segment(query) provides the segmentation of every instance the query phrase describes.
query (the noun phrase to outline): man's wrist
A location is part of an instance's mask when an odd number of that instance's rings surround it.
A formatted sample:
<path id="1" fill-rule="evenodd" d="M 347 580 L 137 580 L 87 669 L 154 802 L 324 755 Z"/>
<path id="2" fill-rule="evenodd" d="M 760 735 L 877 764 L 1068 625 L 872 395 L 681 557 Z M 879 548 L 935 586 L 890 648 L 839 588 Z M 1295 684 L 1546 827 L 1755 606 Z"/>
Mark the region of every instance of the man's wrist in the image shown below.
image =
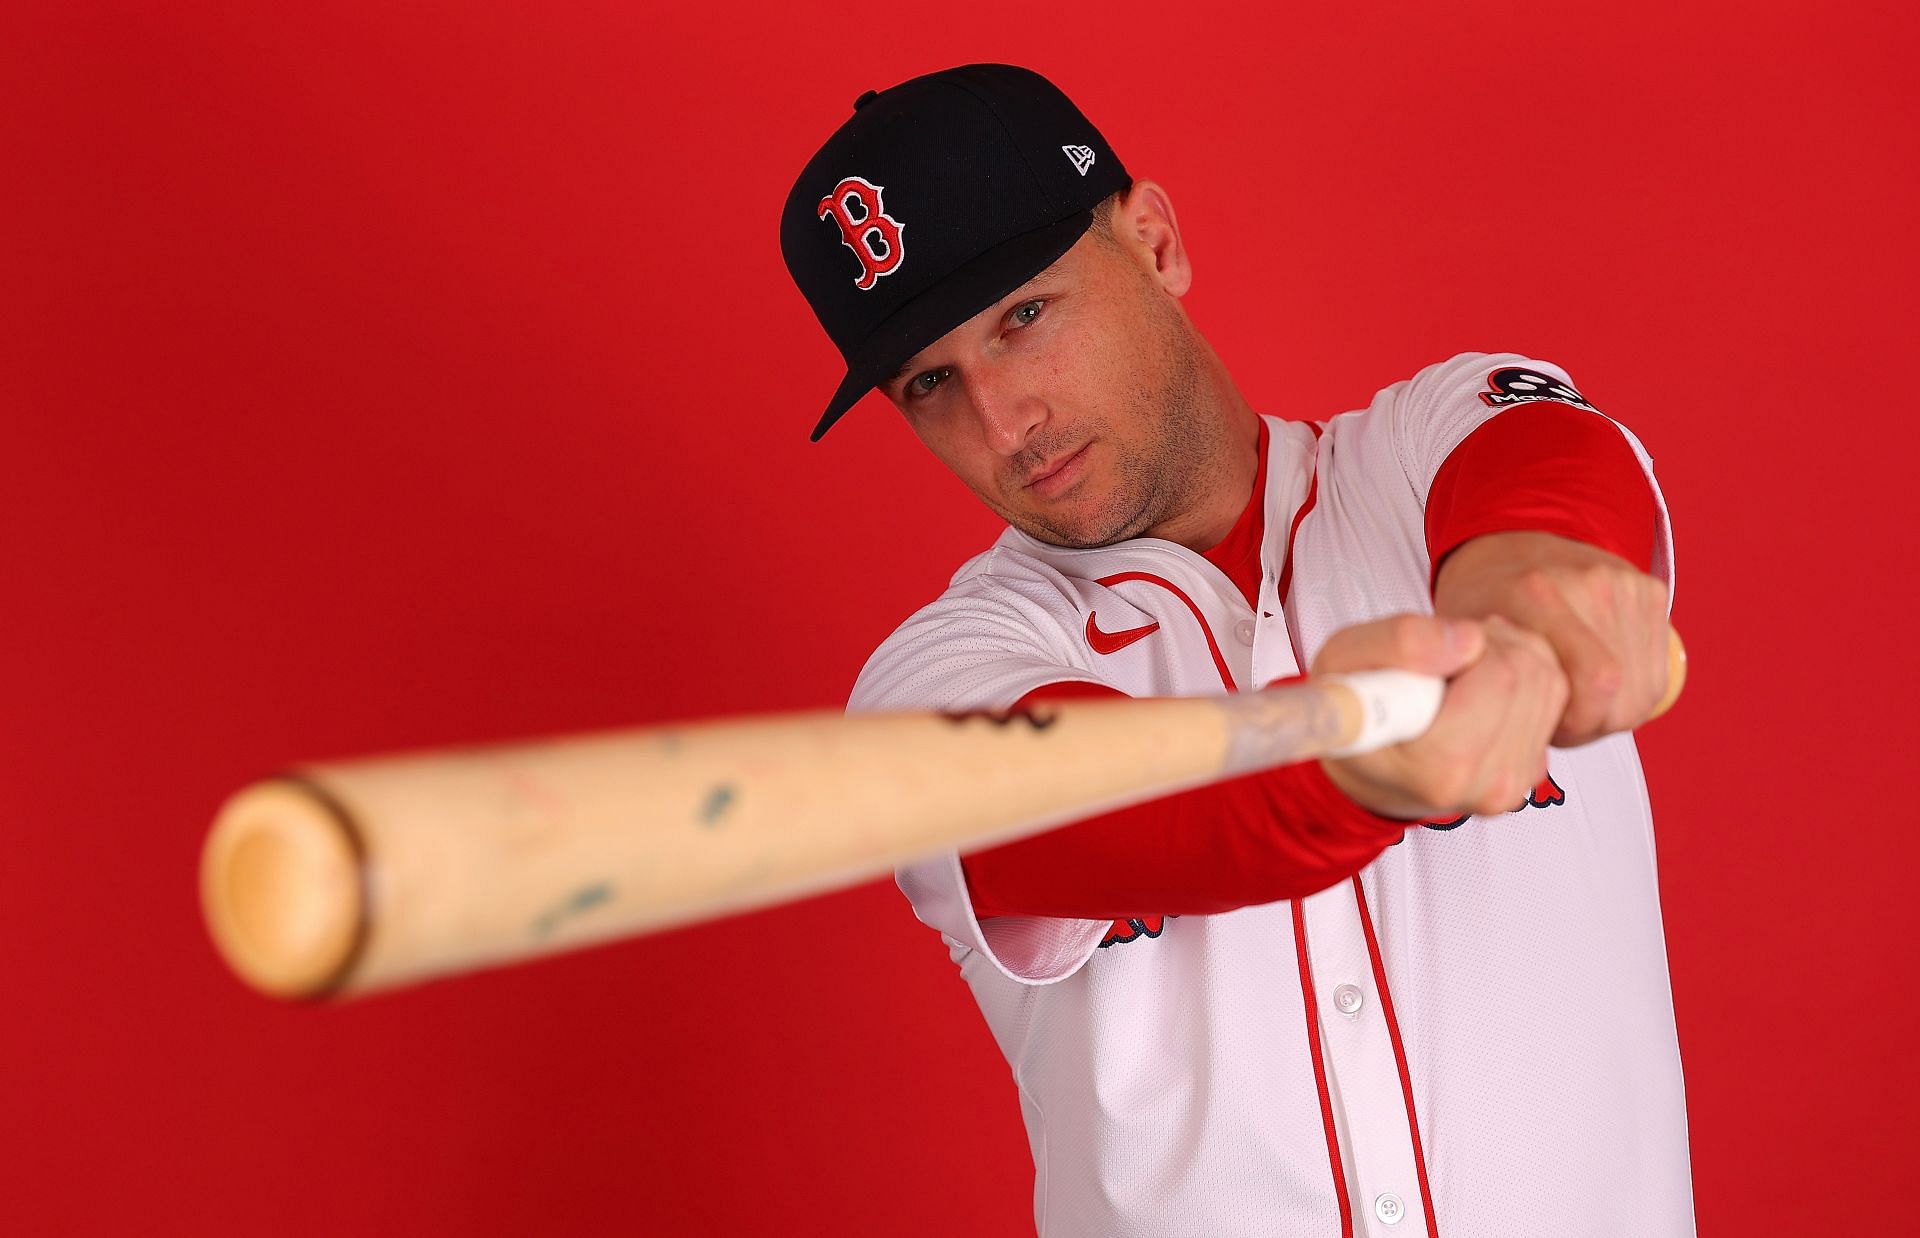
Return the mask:
<path id="1" fill-rule="evenodd" d="M 1354 773 L 1342 758 L 1320 758 L 1316 764 L 1328 790 L 1350 804 L 1357 814 L 1362 814 L 1381 827 L 1394 826 L 1406 829 L 1437 818 L 1429 806 L 1422 805 L 1380 787 Z"/>

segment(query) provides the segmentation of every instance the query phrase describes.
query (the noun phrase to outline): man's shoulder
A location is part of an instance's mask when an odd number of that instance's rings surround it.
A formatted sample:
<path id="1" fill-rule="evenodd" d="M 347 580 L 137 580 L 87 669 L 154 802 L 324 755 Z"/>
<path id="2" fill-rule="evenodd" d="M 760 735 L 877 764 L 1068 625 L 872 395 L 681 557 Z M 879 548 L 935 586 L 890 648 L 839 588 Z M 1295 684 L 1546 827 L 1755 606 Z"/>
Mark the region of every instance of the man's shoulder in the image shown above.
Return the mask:
<path id="1" fill-rule="evenodd" d="M 908 707 L 969 707 L 1007 704 L 1039 684 L 1074 678 L 1096 680 L 1079 633 L 1099 576 L 1129 562 L 1125 543 L 1098 551 L 1062 551 L 1008 529 L 987 549 L 968 559 L 953 575 L 946 589 L 899 624 L 872 654 L 860 673 L 849 703 L 854 710 Z"/>
<path id="2" fill-rule="evenodd" d="M 991 604 L 1013 597 L 1049 599 L 1058 597 L 1076 605 L 1102 578 L 1148 564 L 1165 544 L 1141 537 L 1098 547 L 1080 548 L 1051 545 L 1008 526 L 988 548 L 966 560 L 952 575 L 946 590 L 927 609 L 948 605 Z"/>
<path id="3" fill-rule="evenodd" d="M 966 560 L 953 574 L 942 593 L 905 618 L 881 647 L 926 636 L 929 632 L 996 628 L 1010 633 L 1070 624 L 1081 605 L 1081 589 L 1088 578 L 1074 563 L 1058 564 L 1041 546 L 1009 529 L 989 547 Z"/>
<path id="4" fill-rule="evenodd" d="M 1460 352 L 1378 390 L 1366 405 L 1328 418 L 1324 428 L 1347 470 L 1387 471 L 1388 462 L 1397 462 L 1416 489 L 1422 490 L 1445 454 L 1479 424 L 1510 409 L 1525 408 L 1537 401 L 1551 401 L 1600 412 L 1581 395 L 1567 371 L 1559 365 L 1517 352 Z"/>
<path id="5" fill-rule="evenodd" d="M 1379 388 L 1366 406 L 1341 414 L 1345 419 L 1412 406 L 1429 407 L 1441 401 L 1495 408 L 1532 399 L 1550 399 L 1584 404 L 1567 373 L 1560 365 L 1519 352 L 1464 351 L 1422 367 L 1409 376 Z"/>

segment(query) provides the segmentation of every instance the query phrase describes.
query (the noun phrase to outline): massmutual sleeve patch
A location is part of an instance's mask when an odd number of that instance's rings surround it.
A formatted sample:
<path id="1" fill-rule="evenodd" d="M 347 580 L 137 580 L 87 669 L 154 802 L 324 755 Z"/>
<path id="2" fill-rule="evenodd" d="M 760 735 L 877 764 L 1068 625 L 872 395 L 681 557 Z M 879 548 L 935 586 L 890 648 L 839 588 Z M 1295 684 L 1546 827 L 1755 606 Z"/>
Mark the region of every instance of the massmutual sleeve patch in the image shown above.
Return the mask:
<path id="1" fill-rule="evenodd" d="M 1502 407 L 1535 401 L 1555 401 L 1598 412 L 1569 382 L 1555 378 L 1538 370 L 1513 367 L 1505 367 L 1492 371 L 1487 380 L 1489 390 L 1479 393 L 1482 401 L 1489 406 Z"/>

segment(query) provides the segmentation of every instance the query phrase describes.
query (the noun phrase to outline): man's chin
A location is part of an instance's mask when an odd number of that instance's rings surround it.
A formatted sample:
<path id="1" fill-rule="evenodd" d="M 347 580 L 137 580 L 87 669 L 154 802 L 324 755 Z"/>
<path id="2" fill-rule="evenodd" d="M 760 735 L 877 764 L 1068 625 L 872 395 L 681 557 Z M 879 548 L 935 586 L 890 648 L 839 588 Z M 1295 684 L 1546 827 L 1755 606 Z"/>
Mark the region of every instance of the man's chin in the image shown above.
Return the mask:
<path id="1" fill-rule="evenodd" d="M 1077 520 L 1024 516 L 1008 516 L 1009 523 L 1032 538 L 1051 545 L 1074 549 L 1090 549 L 1114 544 L 1137 535 L 1137 519 L 1114 520 L 1111 516 L 1103 520 L 1093 516 Z"/>

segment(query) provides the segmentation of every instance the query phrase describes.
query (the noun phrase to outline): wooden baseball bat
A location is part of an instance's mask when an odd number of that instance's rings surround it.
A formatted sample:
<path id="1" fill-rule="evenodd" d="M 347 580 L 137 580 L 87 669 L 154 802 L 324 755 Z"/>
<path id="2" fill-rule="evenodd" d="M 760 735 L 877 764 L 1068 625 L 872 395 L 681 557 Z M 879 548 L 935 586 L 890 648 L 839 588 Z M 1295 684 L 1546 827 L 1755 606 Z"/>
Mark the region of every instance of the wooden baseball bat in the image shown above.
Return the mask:
<path id="1" fill-rule="evenodd" d="M 853 885 L 928 854 L 993 844 L 1114 808 L 1275 765 L 1384 747 L 1424 732 L 1440 706 L 1441 680 L 1395 671 L 1320 677 L 1286 688 L 1221 697 L 1051 701 L 1028 714 L 843 714 L 825 711 L 691 724 L 307 766 L 242 788 L 218 813 L 203 850 L 200 892 L 212 939 L 235 972 L 263 993 L 286 998 L 340 997 L 534 957 Z M 1668 693 L 1655 716 L 1680 693 L 1685 654 L 1673 637 Z"/>

